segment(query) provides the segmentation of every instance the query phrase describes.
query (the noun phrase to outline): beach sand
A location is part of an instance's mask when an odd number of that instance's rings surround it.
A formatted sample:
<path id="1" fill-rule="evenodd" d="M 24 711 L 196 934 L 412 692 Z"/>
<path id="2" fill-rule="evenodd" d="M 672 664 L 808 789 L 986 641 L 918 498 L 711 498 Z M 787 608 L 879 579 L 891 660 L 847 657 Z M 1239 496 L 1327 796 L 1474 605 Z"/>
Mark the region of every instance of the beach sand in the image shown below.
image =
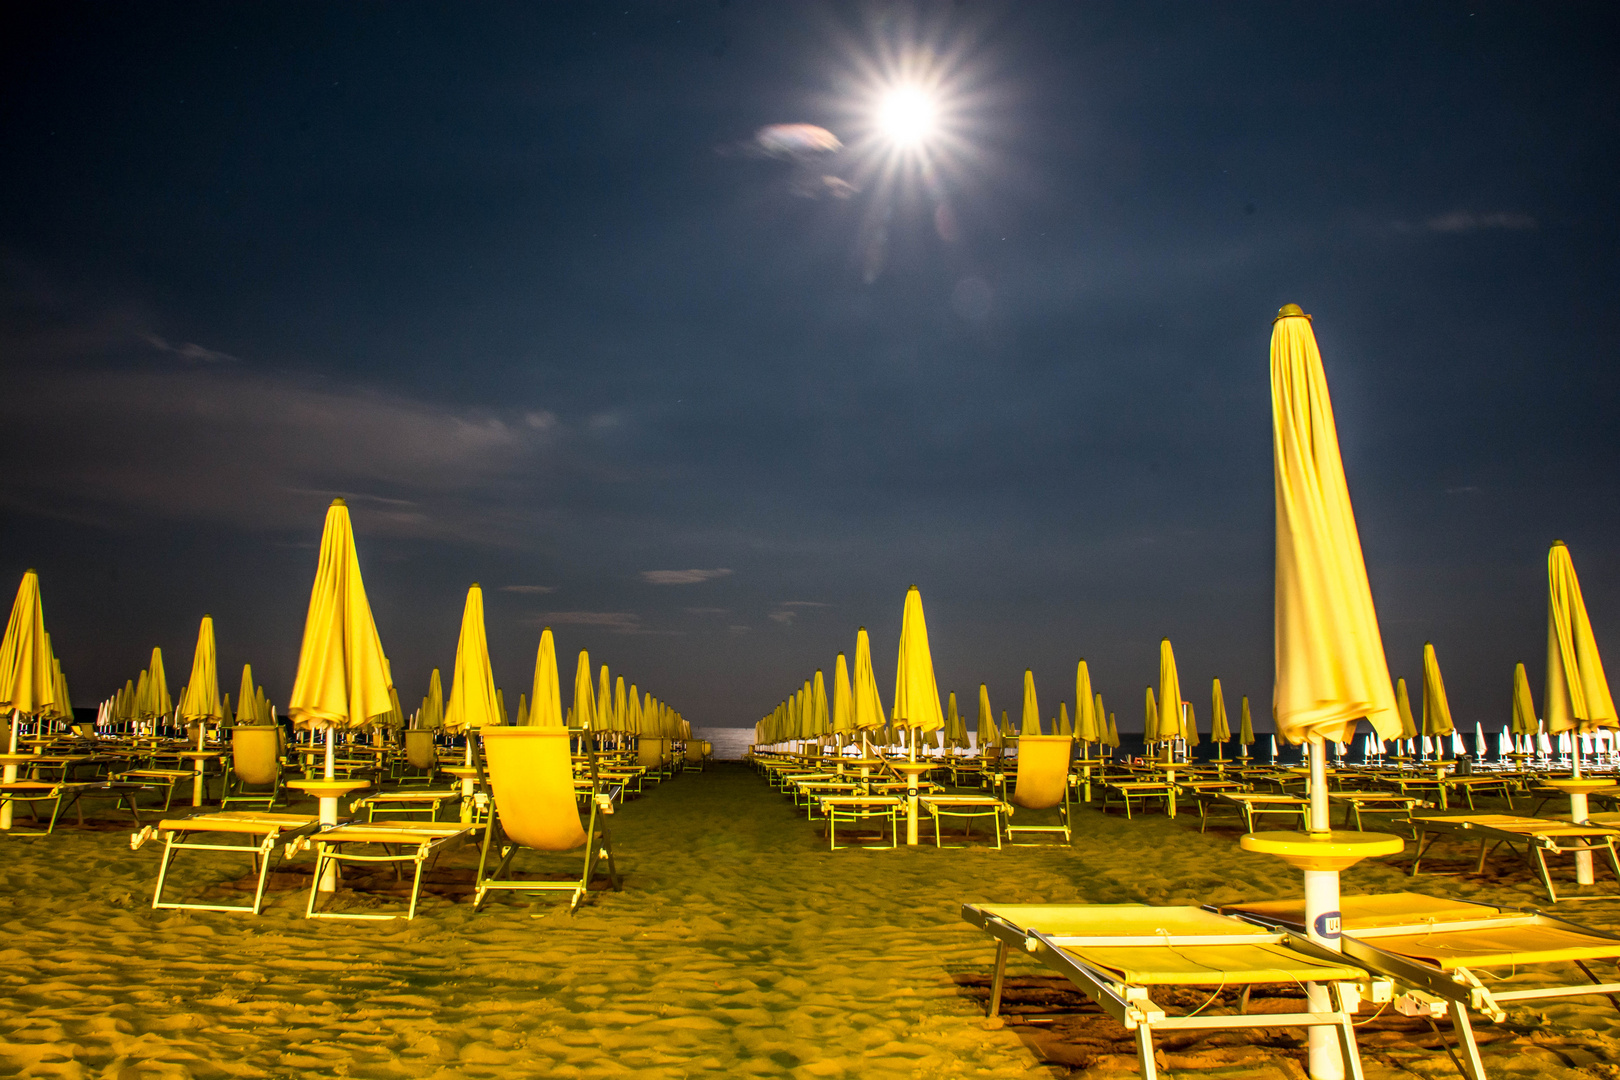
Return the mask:
<path id="1" fill-rule="evenodd" d="M 1297 874 L 1275 859 L 1240 852 L 1233 828 L 1199 835 L 1197 817 L 1119 817 L 1082 809 L 1071 848 L 829 850 L 815 828 L 747 767 L 725 763 L 652 789 L 609 819 L 625 891 L 593 893 L 573 918 L 553 899 L 496 898 L 475 914 L 469 902 L 475 847 L 452 853 L 435 868 L 415 922 L 305 921 L 310 855 L 277 872 L 264 916 L 151 910 L 149 904 L 160 844 L 130 852 L 128 822 L 64 828 L 51 838 L 0 838 L 0 1073 L 68 1077 L 619 1077 L 761 1076 L 883 1078 L 1081 1076 L 1100 1079 L 1138 1075 L 1127 1035 L 1044 969 L 1013 959 L 1002 1019 L 984 1018 L 993 945 L 958 917 L 963 901 L 1200 903 L 1300 894 Z M 1512 1009 L 1506 1024 L 1477 1026 L 1492 1078 L 1620 1079 L 1620 1011 L 1602 999 Z M 1162 1062 L 1175 1076 L 1304 1077 L 1300 1032 L 1161 1038 Z M 1539 903 L 1537 884 L 1517 859 L 1500 857 L 1487 877 L 1405 877 L 1400 859 L 1363 864 L 1344 875 L 1346 893 L 1416 889 L 1510 905 Z M 1425 1023 L 1385 1014 L 1360 1029 L 1369 1078 L 1457 1076 Z M 176 885 L 190 894 L 247 868 L 222 858 L 181 869 Z M 1620 930 L 1620 904 L 1567 903 L 1558 914 Z M 398 902 L 400 896 L 342 892 L 338 902 L 355 908 Z M 213 894 L 243 900 L 244 877 Z M 526 867 L 578 867 L 532 857 Z"/>

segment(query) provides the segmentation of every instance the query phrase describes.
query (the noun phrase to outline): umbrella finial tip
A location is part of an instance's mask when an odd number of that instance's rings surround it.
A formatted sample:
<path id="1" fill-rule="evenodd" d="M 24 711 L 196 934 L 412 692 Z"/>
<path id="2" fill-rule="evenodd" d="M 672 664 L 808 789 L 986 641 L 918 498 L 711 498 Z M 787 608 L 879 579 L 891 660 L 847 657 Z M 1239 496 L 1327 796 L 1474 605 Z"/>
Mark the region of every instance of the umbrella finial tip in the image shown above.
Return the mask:
<path id="1" fill-rule="evenodd" d="M 334 498 L 331 504 L 333 507 L 346 506 L 345 500 L 340 497 L 338 498 Z"/>
<path id="2" fill-rule="evenodd" d="M 1292 317 L 1300 317 L 1304 316 L 1304 312 L 1300 306 L 1293 303 L 1282 305 L 1278 312 L 1277 318 Z"/>

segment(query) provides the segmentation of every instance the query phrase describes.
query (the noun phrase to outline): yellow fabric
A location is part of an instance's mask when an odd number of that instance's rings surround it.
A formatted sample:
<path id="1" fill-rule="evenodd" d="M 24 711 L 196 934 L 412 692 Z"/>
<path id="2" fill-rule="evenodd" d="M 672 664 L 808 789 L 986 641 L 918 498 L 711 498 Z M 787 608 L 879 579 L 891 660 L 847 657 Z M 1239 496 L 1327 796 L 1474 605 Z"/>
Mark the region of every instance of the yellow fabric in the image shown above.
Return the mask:
<path id="1" fill-rule="evenodd" d="M 359 726 L 391 708 L 382 645 L 365 595 L 348 510 L 341 500 L 334 500 L 327 514 L 294 685 L 288 708 L 294 723 L 304 727 L 344 725 Z"/>
<path id="2" fill-rule="evenodd" d="M 244 783 L 262 785 L 274 783 L 280 774 L 280 732 L 278 728 L 261 725 L 241 725 L 232 730 L 232 767 L 235 774 Z"/>
<path id="3" fill-rule="evenodd" d="M 1157 739 L 1167 741 L 1184 736 L 1181 713 L 1182 697 L 1178 672 L 1172 647 L 1168 638 L 1163 638 L 1160 645 Z"/>
<path id="4" fill-rule="evenodd" d="M 1416 738 L 1419 734 L 1414 716 L 1411 709 L 1407 687 L 1404 679 L 1398 679 L 1395 691 L 1397 707 L 1398 731 L 1395 737 L 1404 740 Z"/>
<path id="5" fill-rule="evenodd" d="M 606 731 L 620 730 L 617 718 L 614 713 L 609 667 L 604 663 L 600 668 L 595 702 L 597 707 L 597 730 Z"/>
<path id="6" fill-rule="evenodd" d="M 444 729 L 451 734 L 500 725 L 504 719 L 497 700 L 487 643 L 481 587 L 475 584 L 468 589 L 452 673 L 452 691 L 444 714 Z"/>
<path id="7" fill-rule="evenodd" d="M 1620 942 L 1552 926 L 1504 926 L 1408 935 L 1395 935 L 1374 939 L 1375 945 L 1388 951 L 1424 960 L 1443 969 L 1486 967 L 1620 958 Z"/>
<path id="8" fill-rule="evenodd" d="M 592 728 L 596 721 L 596 708 L 593 694 L 590 662 L 587 650 L 581 650 L 576 669 L 572 703 L 573 723 L 583 728 Z"/>
<path id="9" fill-rule="evenodd" d="M 1200 745 L 1200 737 L 1198 733 L 1194 708 L 1192 703 L 1188 701 L 1183 703 L 1186 711 L 1184 730 L 1184 735 L 1189 745 L 1195 747 Z"/>
<path id="10" fill-rule="evenodd" d="M 931 655 L 920 591 L 914 584 L 909 588 L 904 602 L 902 628 L 898 653 L 895 692 L 892 717 L 897 727 L 917 728 L 924 732 L 936 731 L 943 726 L 943 717 Z"/>
<path id="11" fill-rule="evenodd" d="M 1073 737 L 1073 732 L 1065 702 L 1060 702 L 1059 714 L 1054 729 L 1055 734 Z"/>
<path id="12" fill-rule="evenodd" d="M 214 628 L 211 616 L 205 614 L 201 621 L 191 674 L 179 704 L 180 715 L 187 720 L 220 720 L 221 714 L 217 673 L 217 655 Z"/>
<path id="13" fill-rule="evenodd" d="M 1448 921 L 1470 920 L 1493 917 L 1501 913 L 1499 908 L 1488 905 L 1409 892 L 1340 896 L 1341 927 L 1345 932 Z M 1303 897 L 1283 900 L 1244 902 L 1221 906 L 1221 914 L 1250 914 L 1297 929 L 1305 929 L 1305 903 Z M 1382 946 L 1383 939 L 1375 939 Z"/>
<path id="14" fill-rule="evenodd" d="M 1524 664 L 1520 663 L 1515 665 L 1511 730 L 1512 734 L 1523 736 L 1536 734 L 1539 729 L 1539 724 Z"/>
<path id="15" fill-rule="evenodd" d="M 538 645 L 527 726 L 550 728 L 561 728 L 565 726 L 560 697 L 560 680 L 552 631 L 547 626 L 543 631 Z"/>
<path id="16" fill-rule="evenodd" d="M 1337 965 L 1317 961 L 1278 944 L 1236 944 L 1230 945 L 1094 947 L 1072 948 L 1063 950 L 1092 965 L 1114 973 L 1120 981 L 1138 985 L 1234 985 L 1344 981 L 1365 979 L 1365 970 L 1347 964 Z"/>
<path id="17" fill-rule="evenodd" d="M 1274 322 L 1271 350 L 1276 517 L 1275 700 L 1278 734 L 1292 745 L 1311 739 L 1346 741 L 1359 717 L 1367 717 L 1381 738 L 1394 738 L 1397 722 L 1391 682 L 1343 467 L 1329 393 L 1311 323 L 1296 305 L 1287 305 Z"/>
<path id="18" fill-rule="evenodd" d="M 257 708 L 257 700 L 250 664 L 244 664 L 237 702 L 236 723 L 241 724 L 257 724 L 265 722 L 269 719 L 258 715 Z"/>
<path id="19" fill-rule="evenodd" d="M 1083 658 L 1077 663 L 1076 682 L 1076 696 L 1075 735 L 1081 742 L 1094 743 L 1102 741 L 1104 719 L 1099 713 L 1087 663 Z"/>
<path id="20" fill-rule="evenodd" d="M 814 736 L 818 738 L 831 733 L 831 727 L 824 676 L 822 670 L 818 668 L 813 679 L 811 697 L 812 728 Z"/>
<path id="21" fill-rule="evenodd" d="M 1426 642 L 1423 651 L 1424 690 L 1423 697 L 1423 736 L 1442 737 L 1452 734 L 1454 727 L 1447 697 L 1436 654 L 1432 644 Z"/>
<path id="22" fill-rule="evenodd" d="M 0 650 L 0 709 L 36 715 L 54 705 L 56 688 L 45 635 L 38 575 L 34 570 L 27 570 L 21 579 Z"/>
<path id="23" fill-rule="evenodd" d="M 981 749 L 992 746 L 999 747 L 1004 745 L 1003 736 L 996 723 L 989 699 L 987 684 L 981 683 L 979 694 L 979 702 L 977 720 L 978 744 Z"/>
<path id="24" fill-rule="evenodd" d="M 1218 744 L 1230 742 L 1232 737 L 1220 679 L 1215 677 L 1212 688 L 1212 722 L 1211 741 Z"/>
<path id="25" fill-rule="evenodd" d="M 840 652 L 836 656 L 833 684 L 831 718 L 831 729 L 834 734 L 847 735 L 856 730 L 853 708 L 852 691 L 847 661 L 844 653 Z"/>
<path id="26" fill-rule="evenodd" d="M 1158 726 L 1160 719 L 1160 712 L 1156 702 L 1153 689 L 1149 686 L 1146 690 L 1144 721 L 1144 746 L 1150 746 L 1156 744 L 1159 740 Z"/>
<path id="27" fill-rule="evenodd" d="M 1240 705 L 1240 724 L 1239 743 L 1243 746 L 1253 745 L 1255 741 L 1255 736 L 1253 728 L 1251 711 L 1248 696 L 1242 695 Z"/>
<path id="28" fill-rule="evenodd" d="M 444 699 L 441 675 L 438 667 L 431 671 L 428 692 L 423 703 L 422 711 L 419 717 L 419 727 L 430 730 L 442 728 L 444 720 Z"/>
<path id="29" fill-rule="evenodd" d="M 172 700 L 168 689 L 164 664 L 160 648 L 154 647 L 148 669 L 145 708 L 141 715 L 148 718 L 169 716 L 173 710 Z"/>
<path id="30" fill-rule="evenodd" d="M 1032 671 L 1027 668 L 1024 675 L 1022 712 L 1019 730 L 1020 739 L 1026 735 L 1041 735 L 1040 713 Z"/>
<path id="31" fill-rule="evenodd" d="M 1111 749 L 1117 749 L 1121 747 L 1121 742 L 1117 727 L 1117 721 L 1114 713 L 1108 713 L 1108 732 L 1106 742 Z"/>
<path id="32" fill-rule="evenodd" d="M 1012 800 L 1018 806 L 1034 809 L 1050 808 L 1063 802 L 1068 775 L 1072 739 L 1066 736 L 1035 734 L 1019 736 L 1017 780 Z"/>
<path id="33" fill-rule="evenodd" d="M 871 658 L 869 636 L 863 626 L 858 630 L 853 678 L 854 710 L 854 722 L 857 730 L 874 731 L 885 726 L 884 710 L 879 693 Z"/>
<path id="34" fill-rule="evenodd" d="M 1548 554 L 1549 606 L 1547 660 L 1547 684 L 1543 702 L 1548 731 L 1554 734 L 1574 730 L 1586 732 L 1601 728 L 1620 727 L 1575 569 L 1566 545 L 1557 540 Z"/>

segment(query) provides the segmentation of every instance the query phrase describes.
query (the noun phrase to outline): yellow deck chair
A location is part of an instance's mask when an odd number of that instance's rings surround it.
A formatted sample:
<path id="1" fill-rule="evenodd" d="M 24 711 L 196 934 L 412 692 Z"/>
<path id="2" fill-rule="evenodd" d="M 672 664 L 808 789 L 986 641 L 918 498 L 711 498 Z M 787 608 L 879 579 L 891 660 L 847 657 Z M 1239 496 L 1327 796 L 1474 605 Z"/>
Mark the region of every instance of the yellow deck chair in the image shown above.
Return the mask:
<path id="1" fill-rule="evenodd" d="M 1468 1014 L 1471 1008 L 1498 1023 L 1505 1019 L 1504 1003 L 1605 995 L 1620 1008 L 1620 981 L 1602 982 L 1589 966 L 1593 961 L 1620 962 L 1620 937 L 1537 912 L 1525 912 L 1407 892 L 1341 897 L 1341 945 L 1346 959 L 1393 978 L 1396 984 L 1419 993 L 1402 1000 L 1402 1011 L 1422 1014 L 1439 1035 L 1434 1016 L 1450 1013 L 1459 1051 L 1446 1047 L 1459 1071 L 1470 1080 L 1488 1080 Z M 1303 899 L 1225 905 L 1219 911 L 1302 933 L 1305 921 Z M 1533 971 L 1543 986 L 1509 989 L 1502 977 Z M 1558 966 L 1577 967 L 1585 980 L 1556 979 Z"/>
<path id="2" fill-rule="evenodd" d="M 590 757 L 589 821 L 582 823 L 574 785 L 569 728 L 527 727 L 484 728 L 483 755 L 495 805 L 486 826 L 478 871 L 474 908 L 480 907 L 492 889 L 570 892 L 570 914 L 578 907 L 605 859 L 608 884 L 616 891 L 622 887 L 612 854 L 609 834 L 600 817 L 611 812 L 611 802 L 599 790 L 594 755 Z M 558 853 L 573 851 L 585 847 L 583 870 L 577 880 L 519 880 L 506 876 L 519 849 Z M 492 852 L 498 853 L 499 863 L 489 870 Z"/>
<path id="3" fill-rule="evenodd" d="M 408 782 L 421 782 L 431 787 L 436 775 L 439 763 L 435 741 L 435 732 L 430 729 L 407 729 L 402 732 L 404 752 L 403 765 L 419 772 L 419 776 L 398 776 L 399 781 L 402 785 Z"/>
<path id="4" fill-rule="evenodd" d="M 637 764 L 647 770 L 648 778 L 657 780 L 664 778 L 664 771 L 669 758 L 669 740 L 646 737 L 638 738 L 637 755 Z"/>
<path id="5" fill-rule="evenodd" d="M 1062 975 L 1135 1036 L 1143 1080 L 1157 1080 L 1152 1032 L 1325 1026 L 1335 1030 L 1350 1080 L 1364 1080 L 1351 1017 L 1362 997 L 1375 1002 L 1390 1002 L 1394 989 L 1389 979 L 1371 974 L 1301 934 L 1266 928 L 1192 907 L 1160 907 L 1132 904 L 1096 905 L 962 905 L 962 919 L 987 932 L 998 943 L 987 1014 L 999 1015 L 1007 957 L 1016 949 Z M 1326 1012 L 1219 1013 L 1204 1008 L 1186 1015 L 1169 1015 L 1150 997 L 1150 987 L 1249 988 L 1268 985 L 1292 988 L 1309 981 L 1328 985 L 1333 1008 Z"/>
<path id="6" fill-rule="evenodd" d="M 231 731 L 232 757 L 230 770 L 226 776 L 221 808 L 227 810 L 234 804 L 257 805 L 266 810 L 273 809 L 281 793 L 281 732 L 277 726 L 238 726 Z"/>
<path id="7" fill-rule="evenodd" d="M 1009 823 L 1005 828 L 1009 843 L 1016 843 L 1019 834 L 1061 833 L 1064 842 L 1072 844 L 1072 820 L 1069 778 L 1070 756 L 1074 740 L 1067 735 L 1032 735 L 1019 738 L 1015 787 L 1010 801 L 1015 807 L 1033 810 L 1058 808 L 1061 819 L 1061 825 L 1016 825 Z"/>

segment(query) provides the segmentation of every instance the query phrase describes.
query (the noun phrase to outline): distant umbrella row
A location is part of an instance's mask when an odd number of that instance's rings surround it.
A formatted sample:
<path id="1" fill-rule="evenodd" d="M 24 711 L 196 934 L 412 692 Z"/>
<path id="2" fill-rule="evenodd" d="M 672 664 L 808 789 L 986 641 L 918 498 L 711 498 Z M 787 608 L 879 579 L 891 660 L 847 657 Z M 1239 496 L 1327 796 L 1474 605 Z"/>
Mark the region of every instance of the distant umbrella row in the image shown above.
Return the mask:
<path id="1" fill-rule="evenodd" d="M 300 728 L 402 728 L 408 725 L 454 733 L 513 722 L 494 683 L 485 630 L 482 591 L 476 583 L 467 592 L 450 693 L 446 702 L 440 671 L 434 668 L 420 709 L 405 717 L 361 581 L 349 515 L 341 499 L 328 510 L 295 683 L 287 712 Z M 519 725 L 588 727 L 599 732 L 681 739 L 690 737 L 690 722 L 671 706 L 602 666 L 595 681 L 588 653 L 579 652 L 571 707 L 564 713 L 553 634 L 548 627 L 541 634 L 531 692 L 519 696 L 516 721 Z M 154 647 L 148 667 L 100 705 L 97 726 L 149 723 L 255 724 L 276 722 L 277 712 L 245 664 L 233 711 L 230 694 L 219 694 L 214 622 L 203 616 L 190 676 L 177 701 L 171 698 L 161 651 Z M 23 577 L 0 650 L 0 711 L 45 721 L 72 719 L 66 682 L 46 634 L 38 577 L 31 569 Z"/>

